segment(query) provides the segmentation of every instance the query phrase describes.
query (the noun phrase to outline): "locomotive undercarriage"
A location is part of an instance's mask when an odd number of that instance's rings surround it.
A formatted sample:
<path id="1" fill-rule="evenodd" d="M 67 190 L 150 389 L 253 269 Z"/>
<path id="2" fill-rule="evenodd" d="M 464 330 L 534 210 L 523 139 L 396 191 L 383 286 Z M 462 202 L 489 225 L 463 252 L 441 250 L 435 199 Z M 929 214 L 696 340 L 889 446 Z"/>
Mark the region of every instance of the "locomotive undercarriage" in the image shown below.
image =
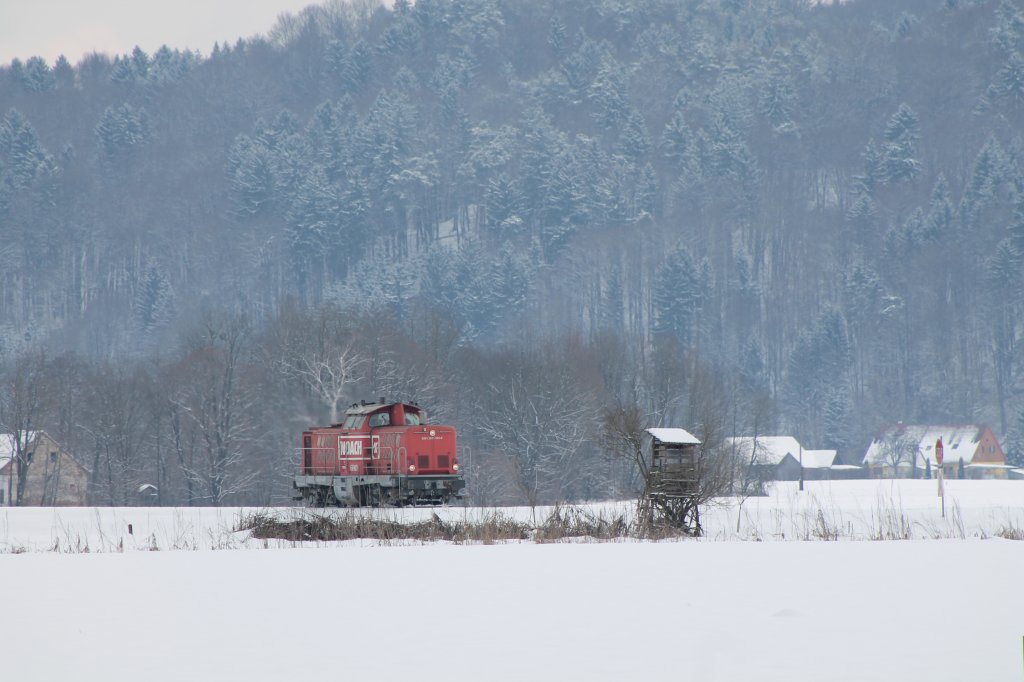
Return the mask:
<path id="1" fill-rule="evenodd" d="M 465 481 L 462 476 L 440 475 L 405 476 L 383 475 L 351 476 L 312 476 L 298 475 L 294 482 L 295 494 L 293 499 L 305 501 L 308 506 L 317 507 L 340 506 L 338 507 L 436 505 L 445 504 L 464 495 Z"/>

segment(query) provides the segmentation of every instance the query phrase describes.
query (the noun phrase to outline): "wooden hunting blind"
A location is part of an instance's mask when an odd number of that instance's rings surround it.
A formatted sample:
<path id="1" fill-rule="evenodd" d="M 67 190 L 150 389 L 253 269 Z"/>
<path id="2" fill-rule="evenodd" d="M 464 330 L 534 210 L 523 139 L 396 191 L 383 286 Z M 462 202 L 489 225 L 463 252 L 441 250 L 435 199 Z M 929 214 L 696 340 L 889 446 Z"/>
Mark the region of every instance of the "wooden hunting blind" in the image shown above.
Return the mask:
<path id="1" fill-rule="evenodd" d="M 650 466 L 645 489 L 643 505 L 650 521 L 660 520 L 677 527 L 699 527 L 697 504 L 699 480 L 699 452 L 700 440 L 682 428 L 651 428 L 646 431 L 651 437 Z"/>

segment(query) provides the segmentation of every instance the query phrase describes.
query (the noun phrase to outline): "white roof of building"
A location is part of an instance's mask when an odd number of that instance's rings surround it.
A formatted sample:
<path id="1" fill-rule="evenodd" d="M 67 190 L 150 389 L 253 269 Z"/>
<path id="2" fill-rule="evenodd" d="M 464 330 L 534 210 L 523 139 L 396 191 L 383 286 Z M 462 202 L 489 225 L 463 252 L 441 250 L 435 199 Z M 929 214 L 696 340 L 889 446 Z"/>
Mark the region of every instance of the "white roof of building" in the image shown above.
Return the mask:
<path id="1" fill-rule="evenodd" d="M 663 443 L 672 444 L 700 444 L 700 440 L 687 431 L 681 428 L 650 428 L 645 431 L 657 440 Z"/>
<path id="2" fill-rule="evenodd" d="M 836 458 L 837 450 L 808 450 L 804 449 L 802 453 L 802 464 L 805 469 L 824 469 L 831 468 Z M 798 460 L 801 456 L 797 456 Z"/>
<path id="3" fill-rule="evenodd" d="M 863 464 L 887 464 L 891 466 L 897 457 L 892 454 L 894 445 L 898 443 L 906 450 L 899 464 L 909 467 L 911 463 L 911 457 L 916 453 L 916 466 L 923 469 L 929 464 L 934 467 L 936 463 L 934 450 L 937 439 L 942 438 L 944 463 L 949 464 L 963 459 L 965 464 L 970 463 L 977 450 L 977 446 L 982 434 L 982 427 L 975 425 L 897 425 L 888 428 L 872 441 L 864 457 Z"/>
<path id="4" fill-rule="evenodd" d="M 755 459 L 756 463 L 777 465 L 788 455 L 799 461 L 801 446 L 795 438 L 790 436 L 757 436 L 756 441 L 756 454 Z M 737 448 L 738 452 L 747 459 L 751 457 L 754 437 L 733 437 L 725 439 L 726 444 Z"/>

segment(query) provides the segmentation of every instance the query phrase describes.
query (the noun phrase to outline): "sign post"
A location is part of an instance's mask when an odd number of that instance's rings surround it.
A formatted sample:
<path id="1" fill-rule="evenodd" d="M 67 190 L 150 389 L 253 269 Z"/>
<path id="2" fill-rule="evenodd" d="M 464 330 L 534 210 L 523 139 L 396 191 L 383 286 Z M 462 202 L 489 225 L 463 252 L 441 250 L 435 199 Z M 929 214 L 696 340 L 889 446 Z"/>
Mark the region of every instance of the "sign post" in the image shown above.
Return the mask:
<path id="1" fill-rule="evenodd" d="M 938 494 L 941 500 L 941 513 L 943 518 L 945 517 L 944 490 L 943 479 L 944 481 L 943 452 L 943 445 L 941 437 L 936 441 L 935 448 L 935 458 L 937 465 L 938 489 Z"/>

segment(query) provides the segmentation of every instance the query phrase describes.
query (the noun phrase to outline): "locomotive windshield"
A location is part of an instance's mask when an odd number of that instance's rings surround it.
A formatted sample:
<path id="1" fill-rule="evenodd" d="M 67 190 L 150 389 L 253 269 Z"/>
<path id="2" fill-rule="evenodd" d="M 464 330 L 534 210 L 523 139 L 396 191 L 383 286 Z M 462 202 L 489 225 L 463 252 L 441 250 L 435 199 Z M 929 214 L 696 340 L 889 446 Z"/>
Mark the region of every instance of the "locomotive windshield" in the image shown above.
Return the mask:
<path id="1" fill-rule="evenodd" d="M 420 425 L 425 422 L 421 418 L 421 414 L 416 412 L 408 411 L 405 414 L 405 421 L 406 425 L 413 426 Z"/>
<path id="2" fill-rule="evenodd" d="M 390 415 L 386 412 L 373 414 L 370 418 L 369 426 L 372 428 L 390 425 Z"/>
<path id="3" fill-rule="evenodd" d="M 356 429 L 360 428 L 362 424 L 365 417 L 364 415 L 348 415 L 345 421 L 343 428 L 350 429 Z"/>

